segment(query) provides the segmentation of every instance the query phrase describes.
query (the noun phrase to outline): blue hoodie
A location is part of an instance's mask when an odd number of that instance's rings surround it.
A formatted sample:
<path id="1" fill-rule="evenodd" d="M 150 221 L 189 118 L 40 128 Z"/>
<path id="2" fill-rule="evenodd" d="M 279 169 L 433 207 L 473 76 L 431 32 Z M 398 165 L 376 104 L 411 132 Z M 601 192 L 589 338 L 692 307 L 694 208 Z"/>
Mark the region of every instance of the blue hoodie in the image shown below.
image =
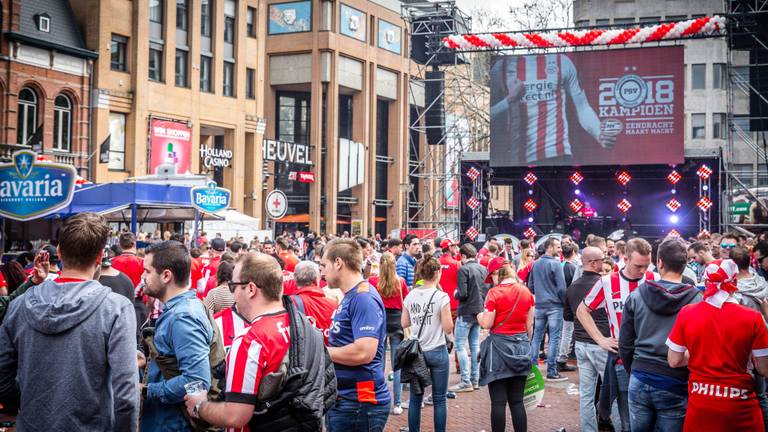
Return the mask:
<path id="1" fill-rule="evenodd" d="M 396 263 L 396 271 L 397 275 L 405 279 L 409 290 L 413 287 L 415 274 L 415 266 L 417 262 L 415 258 L 410 255 L 404 252 L 398 259 Z"/>
<path id="2" fill-rule="evenodd" d="M 137 389 L 138 371 L 136 364 L 135 314 L 132 302 L 96 281 L 57 283 L 49 280 L 31 288 L 11 303 L 0 330 L 0 398 L 7 398 L 16 392 L 20 392 L 20 411 L 17 419 L 17 430 L 74 431 L 134 431 L 138 428 L 139 394 Z"/>

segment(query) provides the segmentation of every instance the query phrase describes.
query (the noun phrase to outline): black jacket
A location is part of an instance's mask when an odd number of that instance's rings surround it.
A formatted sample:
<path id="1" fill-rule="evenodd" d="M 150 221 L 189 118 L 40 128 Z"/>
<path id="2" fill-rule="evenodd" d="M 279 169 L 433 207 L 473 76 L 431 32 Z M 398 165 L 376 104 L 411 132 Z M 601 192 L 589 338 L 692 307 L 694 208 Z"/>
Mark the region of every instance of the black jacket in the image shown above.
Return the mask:
<path id="1" fill-rule="evenodd" d="M 564 320 L 574 322 L 574 339 L 580 342 L 594 344 L 596 343 L 588 334 L 579 320 L 575 319 L 576 311 L 590 290 L 597 282 L 601 276 L 597 273 L 585 270 L 580 278 L 576 279 L 566 290 L 566 303 L 564 309 Z M 591 315 L 597 327 L 602 335 L 607 337 L 610 336 L 610 330 L 608 318 L 604 307 L 592 312 Z"/>
<path id="2" fill-rule="evenodd" d="M 273 382 L 278 390 L 278 394 L 263 398 L 255 408 L 255 412 L 249 423 L 250 430 L 302 432 L 322 430 L 323 417 L 335 402 L 337 397 L 337 384 L 335 370 L 327 349 L 324 344 L 323 336 L 294 305 L 289 296 L 283 296 L 283 303 L 290 317 L 290 344 L 286 357 Z M 273 374 L 267 374 L 262 380 L 259 390 L 260 397 L 265 381 Z M 284 377 L 279 377 L 280 371 L 284 372 Z"/>
<path id="3" fill-rule="evenodd" d="M 484 306 L 482 294 L 484 287 L 487 274 L 487 268 L 483 266 L 473 259 L 468 261 L 459 268 L 457 278 L 457 288 L 454 295 L 459 302 L 457 310 L 457 316 L 461 316 L 470 317 L 474 320 L 477 314 L 483 311 Z"/>
<path id="4" fill-rule="evenodd" d="M 689 372 L 687 368 L 672 368 L 668 365 L 667 356 L 668 350 L 666 342 L 679 312 L 684 306 L 701 301 L 702 295 L 693 285 L 662 281 L 647 281 L 632 292 L 625 303 L 623 310 L 619 344 L 619 353 L 625 369 L 629 372 L 633 369 L 676 378 L 680 380 L 687 380 Z"/>

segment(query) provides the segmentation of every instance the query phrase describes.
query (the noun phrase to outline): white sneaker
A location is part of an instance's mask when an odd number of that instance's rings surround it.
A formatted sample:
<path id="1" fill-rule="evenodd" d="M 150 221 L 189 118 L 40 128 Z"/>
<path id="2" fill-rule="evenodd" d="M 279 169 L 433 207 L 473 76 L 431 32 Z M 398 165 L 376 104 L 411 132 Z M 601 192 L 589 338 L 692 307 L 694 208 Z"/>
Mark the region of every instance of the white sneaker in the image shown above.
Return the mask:
<path id="1" fill-rule="evenodd" d="M 400 415 L 403 413 L 403 409 L 400 404 L 396 405 L 395 405 L 392 411 L 392 414 L 395 415 Z"/>

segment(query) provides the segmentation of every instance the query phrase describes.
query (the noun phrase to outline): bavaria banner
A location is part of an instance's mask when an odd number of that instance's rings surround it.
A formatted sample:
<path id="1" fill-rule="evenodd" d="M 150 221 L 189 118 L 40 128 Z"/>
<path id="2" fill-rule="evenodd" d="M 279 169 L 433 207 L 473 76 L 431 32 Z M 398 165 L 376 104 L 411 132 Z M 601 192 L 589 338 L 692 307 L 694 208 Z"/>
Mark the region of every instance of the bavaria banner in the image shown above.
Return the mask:
<path id="1" fill-rule="evenodd" d="M 186 174 L 190 172 L 191 164 L 191 140 L 192 130 L 187 122 L 182 122 L 150 118 L 150 156 L 149 173 L 169 175 Z"/>
<path id="2" fill-rule="evenodd" d="M 511 56 L 494 56 L 491 61 L 491 138 L 490 163 L 492 167 L 523 166 L 669 164 L 683 163 L 684 153 L 684 79 L 683 46 L 676 46 Z"/>

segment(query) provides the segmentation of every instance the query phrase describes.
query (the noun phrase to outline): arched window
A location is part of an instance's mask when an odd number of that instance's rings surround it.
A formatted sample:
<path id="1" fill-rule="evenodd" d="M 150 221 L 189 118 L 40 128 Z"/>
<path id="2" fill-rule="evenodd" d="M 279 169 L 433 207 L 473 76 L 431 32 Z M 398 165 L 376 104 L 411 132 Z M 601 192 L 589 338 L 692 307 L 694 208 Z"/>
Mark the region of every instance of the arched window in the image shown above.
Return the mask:
<path id="1" fill-rule="evenodd" d="M 57 150 L 67 151 L 71 151 L 71 128 L 72 106 L 70 99 L 66 96 L 60 95 L 56 97 L 54 104 L 54 143 L 53 148 Z"/>
<path id="2" fill-rule="evenodd" d="M 25 87 L 20 92 L 18 98 L 18 108 L 17 112 L 18 116 L 17 129 L 17 143 L 24 145 L 35 132 L 37 128 L 37 112 L 38 98 L 34 91 Z"/>

